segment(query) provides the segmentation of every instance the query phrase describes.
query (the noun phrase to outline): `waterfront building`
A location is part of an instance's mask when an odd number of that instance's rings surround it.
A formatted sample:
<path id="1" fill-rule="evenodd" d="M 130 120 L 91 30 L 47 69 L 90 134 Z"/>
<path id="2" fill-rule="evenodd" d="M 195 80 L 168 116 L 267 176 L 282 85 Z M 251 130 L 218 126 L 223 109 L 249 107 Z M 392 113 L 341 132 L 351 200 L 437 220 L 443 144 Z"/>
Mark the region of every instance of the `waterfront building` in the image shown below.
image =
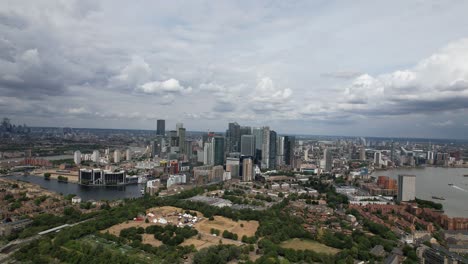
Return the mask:
<path id="1" fill-rule="evenodd" d="M 414 175 L 398 175 L 398 193 L 397 200 L 401 202 L 402 201 L 410 201 L 415 200 L 416 186 L 416 176 Z"/>
<path id="2" fill-rule="evenodd" d="M 126 175 L 125 171 L 114 171 L 98 169 L 79 169 L 79 176 L 78 183 L 84 185 L 106 186 L 125 185 L 126 183 Z"/>
<path id="3" fill-rule="evenodd" d="M 80 165 L 81 163 L 81 152 L 78 150 L 74 152 L 74 162 L 76 165 Z"/>

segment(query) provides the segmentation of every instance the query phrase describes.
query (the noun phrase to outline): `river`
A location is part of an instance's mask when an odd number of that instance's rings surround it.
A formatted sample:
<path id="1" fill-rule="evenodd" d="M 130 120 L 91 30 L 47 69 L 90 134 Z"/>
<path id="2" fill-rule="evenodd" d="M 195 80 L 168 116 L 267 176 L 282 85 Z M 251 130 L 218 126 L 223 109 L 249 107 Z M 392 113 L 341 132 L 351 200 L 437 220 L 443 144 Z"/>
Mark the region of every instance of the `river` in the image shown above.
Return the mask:
<path id="1" fill-rule="evenodd" d="M 468 168 L 453 168 L 431 167 L 423 167 L 425 168 L 403 169 L 398 169 L 383 171 L 376 171 L 371 174 L 375 177 L 380 176 L 388 176 L 397 180 L 399 174 L 403 174 L 416 175 L 416 197 L 421 199 L 428 200 L 443 204 L 444 209 L 446 214 L 451 217 L 468 217 L 468 177 L 463 176 L 468 173 Z M 433 194 L 435 196 L 441 196 L 445 198 L 445 200 L 436 200 L 432 199 Z M 448 184 L 453 184 L 453 186 L 449 186 Z"/>
<path id="2" fill-rule="evenodd" d="M 98 201 L 101 200 L 114 200 L 126 198 L 130 198 L 141 197 L 141 189 L 144 188 L 145 184 L 136 184 L 128 185 L 120 187 L 96 187 L 84 186 L 69 182 L 70 183 L 65 183 L 59 182 L 55 179 L 45 180 L 44 178 L 35 176 L 7 176 L 4 178 L 26 181 L 35 184 L 39 185 L 44 188 L 48 190 L 64 194 L 62 195 L 74 194 L 82 198 L 83 201 L 94 200 Z"/>

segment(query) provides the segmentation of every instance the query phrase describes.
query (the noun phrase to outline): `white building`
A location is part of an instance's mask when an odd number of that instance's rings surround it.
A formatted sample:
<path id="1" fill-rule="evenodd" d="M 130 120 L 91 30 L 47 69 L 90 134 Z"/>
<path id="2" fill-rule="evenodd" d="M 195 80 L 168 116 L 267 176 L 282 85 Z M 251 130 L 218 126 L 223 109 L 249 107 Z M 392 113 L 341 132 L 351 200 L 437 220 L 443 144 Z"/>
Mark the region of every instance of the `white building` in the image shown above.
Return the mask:
<path id="1" fill-rule="evenodd" d="M 204 146 L 204 165 L 213 165 L 214 163 L 214 144 L 210 142 L 206 142 Z"/>
<path id="2" fill-rule="evenodd" d="M 126 161 L 130 161 L 132 159 L 132 155 L 130 154 L 132 154 L 130 149 L 127 149 L 126 152 Z"/>
<path id="3" fill-rule="evenodd" d="M 100 154 L 99 150 L 94 150 L 92 156 L 92 161 L 96 163 L 99 163 L 100 161 Z"/>
<path id="4" fill-rule="evenodd" d="M 71 199 L 72 204 L 74 204 L 81 203 L 82 199 L 78 196 L 72 197 L 72 201 Z"/>
<path id="5" fill-rule="evenodd" d="M 168 180 L 167 181 L 166 187 L 168 188 L 173 185 L 176 184 L 181 184 L 186 183 L 186 175 L 184 174 L 180 174 L 176 175 L 170 175 Z"/>
<path id="6" fill-rule="evenodd" d="M 397 200 L 401 202 L 402 201 L 410 201 L 415 200 L 415 196 L 416 190 L 415 191 L 416 176 L 414 175 L 399 175 L 398 178 L 398 191 Z"/>
<path id="7" fill-rule="evenodd" d="M 223 181 L 231 180 L 231 173 L 230 171 L 227 171 L 223 172 Z"/>
<path id="8" fill-rule="evenodd" d="M 120 163 L 121 159 L 121 154 L 119 150 L 115 150 L 114 153 L 114 163 Z"/>
<path id="9" fill-rule="evenodd" d="M 81 163 L 81 152 L 78 150 L 74 152 L 74 162 L 76 165 L 80 165 Z"/>

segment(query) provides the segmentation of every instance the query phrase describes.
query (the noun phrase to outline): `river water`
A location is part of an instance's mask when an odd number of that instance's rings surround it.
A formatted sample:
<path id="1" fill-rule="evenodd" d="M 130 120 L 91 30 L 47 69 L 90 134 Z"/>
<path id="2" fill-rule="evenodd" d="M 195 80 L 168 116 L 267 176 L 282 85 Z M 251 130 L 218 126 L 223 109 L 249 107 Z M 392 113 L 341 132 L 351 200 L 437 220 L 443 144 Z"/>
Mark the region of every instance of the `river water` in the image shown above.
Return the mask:
<path id="1" fill-rule="evenodd" d="M 443 204 L 444 209 L 446 214 L 451 217 L 468 217 L 468 177 L 463 176 L 468 173 L 468 168 L 453 168 L 431 167 L 423 167 L 425 168 L 403 169 L 399 169 L 384 171 L 375 171 L 371 176 L 388 176 L 395 179 L 398 179 L 398 175 L 403 174 L 416 175 L 416 197 L 421 199 L 428 200 Z M 432 196 L 441 196 L 445 198 L 445 200 L 436 200 L 432 199 Z M 453 184 L 453 186 L 447 185 L 449 184 Z"/>
<path id="2" fill-rule="evenodd" d="M 64 194 L 62 195 L 74 194 L 82 198 L 83 201 L 94 200 L 98 201 L 101 200 L 115 200 L 119 199 L 141 197 L 141 189 L 144 188 L 145 184 L 135 184 L 118 187 L 96 187 L 84 186 L 74 183 L 62 183 L 54 179 L 46 180 L 44 178 L 36 176 L 7 176 L 4 178 L 26 181 L 40 186 L 48 190 Z"/>

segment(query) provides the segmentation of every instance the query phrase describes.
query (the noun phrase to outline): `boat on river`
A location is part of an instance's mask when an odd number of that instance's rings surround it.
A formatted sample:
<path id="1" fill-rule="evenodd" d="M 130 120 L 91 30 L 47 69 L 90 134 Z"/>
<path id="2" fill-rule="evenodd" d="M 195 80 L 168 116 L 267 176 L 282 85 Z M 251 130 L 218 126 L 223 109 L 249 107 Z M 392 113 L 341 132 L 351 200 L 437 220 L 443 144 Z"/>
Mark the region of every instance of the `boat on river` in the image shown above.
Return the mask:
<path id="1" fill-rule="evenodd" d="M 441 200 L 445 200 L 445 198 L 440 196 L 432 196 L 432 199 Z"/>

